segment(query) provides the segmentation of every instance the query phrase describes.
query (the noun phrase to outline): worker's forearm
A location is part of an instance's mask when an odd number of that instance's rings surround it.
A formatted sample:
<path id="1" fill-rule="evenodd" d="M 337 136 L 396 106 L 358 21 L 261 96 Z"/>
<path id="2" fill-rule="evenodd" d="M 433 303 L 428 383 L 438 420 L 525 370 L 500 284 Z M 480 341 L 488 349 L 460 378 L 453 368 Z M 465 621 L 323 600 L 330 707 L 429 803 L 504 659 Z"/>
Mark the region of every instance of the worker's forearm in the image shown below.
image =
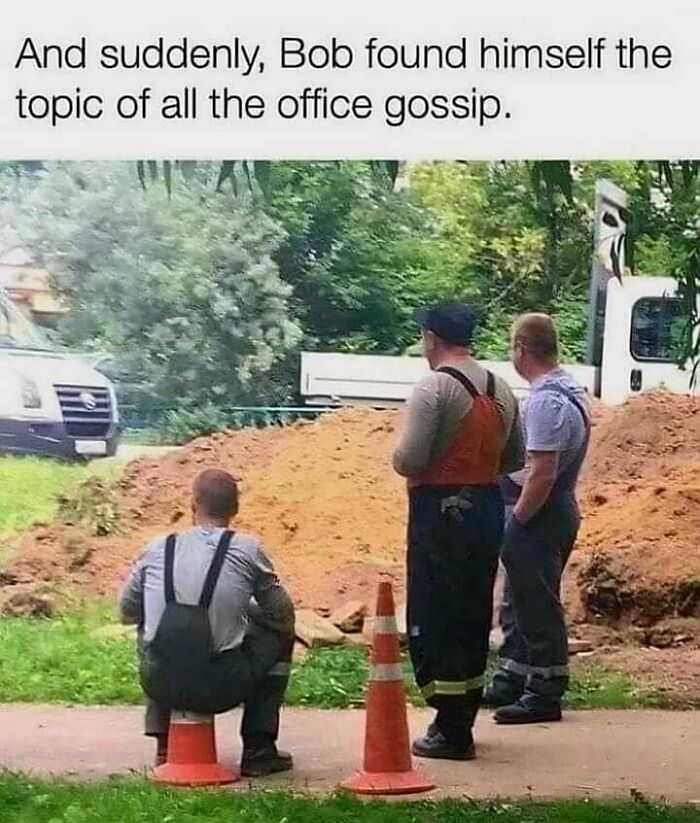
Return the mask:
<path id="1" fill-rule="evenodd" d="M 289 634 L 294 633 L 295 617 L 293 602 L 282 585 L 276 585 L 257 595 L 249 610 L 251 618 L 282 633 Z"/>
<path id="2" fill-rule="evenodd" d="M 548 472 L 532 472 L 528 477 L 512 513 L 519 523 L 524 524 L 533 518 L 546 503 L 555 481 L 555 476 Z"/>
<path id="3" fill-rule="evenodd" d="M 140 624 L 143 620 L 143 596 L 140 589 L 137 585 L 138 578 L 135 574 L 126 585 L 120 595 L 118 602 L 118 610 L 120 622 L 125 625 Z"/>

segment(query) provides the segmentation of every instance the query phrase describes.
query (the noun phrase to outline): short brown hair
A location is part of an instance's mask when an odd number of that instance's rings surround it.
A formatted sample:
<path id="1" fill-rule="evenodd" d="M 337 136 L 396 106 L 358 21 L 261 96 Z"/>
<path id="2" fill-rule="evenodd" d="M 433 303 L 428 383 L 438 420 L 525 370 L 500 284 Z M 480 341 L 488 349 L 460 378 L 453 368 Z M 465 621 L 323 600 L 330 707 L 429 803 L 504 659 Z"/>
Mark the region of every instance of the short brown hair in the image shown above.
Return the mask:
<path id="1" fill-rule="evenodd" d="M 220 518 L 231 518 L 237 513 L 239 496 L 237 481 L 229 472 L 219 469 L 208 469 L 199 473 L 193 483 L 192 492 L 195 503 L 204 513 L 210 516 Z"/>
<path id="2" fill-rule="evenodd" d="M 522 345 L 538 359 L 550 362 L 556 361 L 559 357 L 559 338 L 555 323 L 552 317 L 546 314 L 538 313 L 529 313 L 520 316 L 514 323 L 512 327 L 512 337 L 513 343 L 518 343 Z"/>

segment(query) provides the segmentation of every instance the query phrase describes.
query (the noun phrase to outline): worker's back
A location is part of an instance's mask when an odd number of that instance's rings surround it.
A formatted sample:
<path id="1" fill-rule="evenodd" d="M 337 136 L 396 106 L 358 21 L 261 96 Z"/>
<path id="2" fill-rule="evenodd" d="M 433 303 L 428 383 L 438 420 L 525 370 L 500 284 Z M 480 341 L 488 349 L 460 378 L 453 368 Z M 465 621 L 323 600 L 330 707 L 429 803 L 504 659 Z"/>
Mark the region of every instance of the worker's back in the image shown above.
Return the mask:
<path id="1" fill-rule="evenodd" d="M 491 375 L 472 358 L 449 367 L 449 371 L 436 370 L 424 377 L 416 387 L 408 404 L 405 430 L 394 456 L 394 467 L 402 475 L 413 476 L 439 461 L 458 437 L 478 400 L 459 377 L 465 378 L 479 396 L 487 397 L 489 393 L 489 381 L 492 380 L 492 402 L 500 420 L 494 422 L 494 432 L 484 433 L 490 445 L 500 456 L 496 472 L 516 470 L 522 465 L 523 451 L 517 399 L 504 379 Z"/>
<path id="2" fill-rule="evenodd" d="M 238 647 L 242 642 L 248 622 L 247 614 L 251 599 L 262 591 L 278 585 L 277 578 L 258 540 L 250 536 L 234 533 L 222 567 L 218 583 L 214 590 L 209 615 L 215 650 L 221 652 Z M 178 603 L 194 605 L 198 602 L 223 529 L 211 527 L 194 527 L 179 534 L 176 541 L 173 576 L 175 596 Z M 152 541 L 140 561 L 144 599 L 144 612 L 143 639 L 148 643 L 154 638 L 165 607 L 165 536 Z"/>

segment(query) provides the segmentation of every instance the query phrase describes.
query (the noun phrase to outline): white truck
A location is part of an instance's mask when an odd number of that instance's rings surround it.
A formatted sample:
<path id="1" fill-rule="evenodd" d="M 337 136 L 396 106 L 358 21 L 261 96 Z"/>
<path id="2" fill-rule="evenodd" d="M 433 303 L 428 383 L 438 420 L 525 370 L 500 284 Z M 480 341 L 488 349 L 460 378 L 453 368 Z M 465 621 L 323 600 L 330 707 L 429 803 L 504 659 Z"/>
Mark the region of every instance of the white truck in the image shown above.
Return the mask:
<path id="1" fill-rule="evenodd" d="M 690 369 L 681 369 L 677 363 L 678 337 L 684 327 L 685 321 L 676 281 L 670 277 L 623 276 L 619 279 L 613 276 L 613 271 L 624 271 L 624 242 L 627 198 L 623 191 L 608 181 L 599 181 L 596 193 L 596 213 L 591 285 L 587 363 L 565 366 L 583 386 L 608 405 L 618 405 L 629 397 L 651 389 L 661 388 L 678 393 L 691 393 Z M 346 405 L 365 405 L 377 408 L 399 406 L 406 400 L 415 384 L 429 369 L 422 357 L 307 352 L 302 354 L 300 390 L 306 404 L 323 406 Z M 484 366 L 506 379 L 517 395 L 526 392 L 528 387 L 507 361 L 482 361 Z"/>
<path id="2" fill-rule="evenodd" d="M 85 459 L 115 455 L 119 437 L 119 418 L 114 388 L 107 378 L 75 356 L 57 350 L 48 339 L 14 304 L 4 292 L 0 290 L 0 437 L 0 454 L 30 454 L 69 459 Z"/>

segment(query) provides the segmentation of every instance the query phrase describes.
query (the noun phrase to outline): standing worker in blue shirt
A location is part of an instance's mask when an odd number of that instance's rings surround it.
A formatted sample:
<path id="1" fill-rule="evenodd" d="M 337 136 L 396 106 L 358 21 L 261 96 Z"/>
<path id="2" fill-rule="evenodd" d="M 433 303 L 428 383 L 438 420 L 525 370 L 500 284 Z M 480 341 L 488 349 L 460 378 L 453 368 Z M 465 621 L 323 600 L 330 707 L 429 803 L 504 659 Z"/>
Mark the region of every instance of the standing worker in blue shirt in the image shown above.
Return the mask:
<path id="1" fill-rule="evenodd" d="M 553 318 L 542 314 L 526 314 L 515 322 L 512 332 L 512 359 L 517 372 L 530 383 L 530 392 L 521 409 L 526 438 L 527 461 L 524 469 L 508 476 L 503 483 L 504 497 L 509 514 L 501 556 L 507 575 L 500 620 L 504 635 L 498 670 L 484 696 L 484 703 L 496 708 L 495 721 L 502 724 L 523 724 L 561 720 L 561 700 L 568 686 L 568 643 L 564 612 L 560 597 L 561 577 L 577 536 L 581 520 L 575 491 L 590 439 L 590 410 L 585 390 L 559 365 L 559 341 Z"/>

